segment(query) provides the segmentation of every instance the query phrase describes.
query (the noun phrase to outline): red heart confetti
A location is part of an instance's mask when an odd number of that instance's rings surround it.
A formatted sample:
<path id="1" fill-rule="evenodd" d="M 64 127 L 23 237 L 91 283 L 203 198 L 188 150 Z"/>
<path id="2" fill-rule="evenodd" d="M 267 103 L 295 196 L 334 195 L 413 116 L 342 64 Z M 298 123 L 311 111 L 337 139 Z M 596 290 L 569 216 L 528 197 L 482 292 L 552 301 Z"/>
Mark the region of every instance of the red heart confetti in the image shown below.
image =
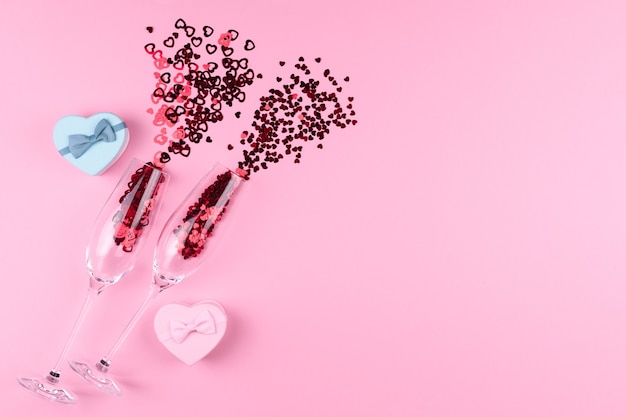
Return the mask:
<path id="1" fill-rule="evenodd" d="M 154 157 L 154 165 L 160 167 L 170 161 L 172 154 L 188 157 L 194 145 L 204 141 L 211 144 L 212 140 L 207 134 L 211 125 L 224 119 L 223 109 L 245 102 L 247 88 L 263 76 L 252 69 L 248 57 L 241 57 L 240 52 L 255 49 L 255 44 L 251 39 L 235 42 L 240 33 L 233 29 L 216 32 L 212 26 L 202 25 L 201 36 L 193 37 L 197 30 L 181 18 L 174 23 L 174 28 L 182 31 L 190 40 L 178 49 L 174 48 L 178 33 L 167 34 L 162 42 L 167 49 L 158 49 L 153 41 L 143 47 L 151 57 L 157 70 L 155 88 L 150 97 L 156 107 L 147 110 L 153 117 L 153 125 L 163 128 L 154 141 L 160 144 L 168 144 L 167 151 L 158 151 Z M 253 173 L 285 159 L 292 159 L 294 163 L 300 163 L 303 151 L 309 142 L 324 140 L 333 129 L 343 129 L 357 124 L 352 95 L 346 98 L 341 95 L 345 87 L 338 81 L 349 82 L 351 78 L 332 75 L 330 69 L 316 66 L 322 61 L 321 57 L 314 58 L 312 67 L 301 55 L 294 64 L 290 74 L 276 75 L 276 86 L 260 97 L 250 129 L 243 131 L 237 144 L 227 144 L 227 150 L 240 150 L 242 154 L 237 170 L 238 174 L 247 178 Z M 323 150 L 322 142 L 311 146 Z M 277 63 L 286 70 L 286 60 Z M 237 119 L 241 118 L 241 112 L 237 111 L 233 114 Z M 168 70 L 171 65 L 177 71 L 175 75 Z M 214 55 L 220 48 L 222 55 Z"/>
<path id="2" fill-rule="evenodd" d="M 236 45 L 239 32 L 233 29 L 217 33 L 222 35 L 210 39 L 214 32 L 213 26 L 204 25 L 199 33 L 204 37 L 194 36 L 196 29 L 180 17 L 174 24 L 174 29 L 182 31 L 190 40 L 176 50 L 176 41 L 179 32 L 167 34 L 161 42 L 167 49 L 159 51 L 156 46 L 157 42 L 151 42 L 145 45 L 144 49 L 152 58 L 158 71 L 154 74 L 158 81 L 150 97 L 152 102 L 157 106 L 147 112 L 153 115 L 153 125 L 160 127 L 175 128 L 173 132 L 159 132 L 154 141 L 159 144 L 169 143 L 168 149 L 155 156 L 155 163 L 164 164 L 171 160 L 169 153 L 185 156 L 189 156 L 191 152 L 190 144 L 200 143 L 208 130 L 208 126 L 224 119 L 223 109 L 244 102 L 246 97 L 244 90 L 253 84 L 254 78 L 262 78 L 250 66 L 248 57 L 240 57 L 238 52 L 253 49 L 254 44 L 252 40 L 247 40 L 244 45 Z M 211 57 L 219 47 L 225 57 L 212 60 Z M 170 66 L 178 72 L 170 73 Z M 180 137 L 180 132 L 184 132 L 184 137 Z M 185 130 L 176 130 L 182 126 Z M 207 137 L 206 142 L 213 141 Z M 148 33 L 154 34 L 154 29 Z"/>
<path id="3" fill-rule="evenodd" d="M 269 163 L 277 163 L 289 156 L 293 158 L 293 163 L 300 163 L 304 147 L 309 141 L 323 141 L 333 128 L 344 128 L 356 124 L 354 111 L 347 110 L 339 94 L 343 89 L 331 75 L 329 69 L 323 70 L 323 77 L 310 77 L 312 70 L 305 62 L 304 57 L 299 57 L 294 67 L 297 71 L 288 76 L 288 84 L 280 84 L 285 77 L 276 76 L 279 87 L 270 89 L 266 95 L 260 97 L 259 102 L 250 131 L 243 131 L 239 143 L 242 149 L 242 159 L 238 164 L 239 169 L 246 171 L 246 178 L 261 169 L 267 169 Z M 229 143 L 228 149 L 232 151 L 236 147 Z M 278 61 L 282 68 L 286 61 Z M 321 62 L 321 58 L 315 58 L 316 63 Z M 323 149 L 321 142 L 316 148 Z M 353 101 L 354 97 L 348 97 L 349 102 Z M 345 77 L 344 81 L 349 81 L 349 77 Z M 353 104 L 348 104 L 351 110 Z"/>

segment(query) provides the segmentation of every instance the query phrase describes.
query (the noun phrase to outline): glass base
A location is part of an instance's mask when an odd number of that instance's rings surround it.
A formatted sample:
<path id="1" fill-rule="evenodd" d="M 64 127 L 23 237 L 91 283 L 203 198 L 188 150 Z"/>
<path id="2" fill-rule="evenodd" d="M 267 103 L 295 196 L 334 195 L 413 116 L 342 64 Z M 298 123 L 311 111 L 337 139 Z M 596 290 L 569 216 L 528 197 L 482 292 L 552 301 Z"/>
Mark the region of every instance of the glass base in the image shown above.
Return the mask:
<path id="1" fill-rule="evenodd" d="M 103 372 L 98 365 L 91 367 L 85 363 L 77 361 L 69 361 L 70 366 L 81 378 L 90 383 L 100 390 L 110 395 L 121 396 L 122 392 L 119 386 L 111 379 L 106 376 L 106 372 Z"/>
<path id="2" fill-rule="evenodd" d="M 77 398 L 73 393 L 58 385 L 58 379 L 39 378 L 35 377 L 30 378 L 24 377 L 20 377 L 16 379 L 26 389 L 41 397 L 51 401 L 66 404 L 74 404 L 78 402 Z"/>

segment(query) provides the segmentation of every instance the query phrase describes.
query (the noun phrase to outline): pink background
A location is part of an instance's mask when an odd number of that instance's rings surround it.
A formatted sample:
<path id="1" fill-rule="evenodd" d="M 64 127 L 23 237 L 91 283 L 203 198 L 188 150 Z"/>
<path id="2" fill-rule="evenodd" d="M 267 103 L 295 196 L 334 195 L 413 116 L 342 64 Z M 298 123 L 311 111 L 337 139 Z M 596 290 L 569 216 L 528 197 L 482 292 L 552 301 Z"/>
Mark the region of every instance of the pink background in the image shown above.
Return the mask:
<path id="1" fill-rule="evenodd" d="M 95 416 L 129 415 L 295 416 L 424 416 L 431 417 L 626 416 L 626 302 L 626 199 L 625 195 L 626 5 L 623 1 L 338 1 L 105 1 L 101 2 L 24 0 L 4 4 L 0 15 L 3 145 L 0 173 L 4 195 L 0 215 L 3 220 L 2 266 L 0 415 Z M 306 153 L 300 166 L 284 163 L 254 177 L 240 196 L 236 216 L 212 263 L 156 300 L 115 359 L 114 366 L 126 393 L 121 398 L 109 397 L 86 385 L 67 368 L 62 378 L 81 398 L 75 407 L 41 401 L 18 386 L 15 376 L 45 373 L 54 364 L 86 292 L 84 249 L 91 223 L 131 157 L 147 158 L 158 148 L 151 139 L 157 131 L 146 114 L 155 71 L 142 46 L 151 39 L 144 27 L 169 28 L 179 16 L 194 26 L 211 25 L 218 31 L 234 28 L 257 44 L 250 57 L 265 76 L 249 93 L 249 103 L 272 86 L 277 61 L 319 56 L 337 73 L 350 75 L 359 125 L 331 133 L 323 151 Z M 90 115 L 104 110 L 119 114 L 131 128 L 131 143 L 120 161 L 102 176 L 90 178 L 56 155 L 51 136 L 54 123 L 65 114 Z M 158 307 L 171 302 L 195 302 L 205 299 L 219 300 L 229 313 L 229 328 L 220 346 L 192 368 L 177 360 L 159 344 L 151 326 Z M 150 278 L 151 250 L 146 248 L 136 269 L 98 299 L 71 353 L 75 357 L 98 359 L 109 348 L 144 295 Z M 214 160 L 233 165 L 237 156 L 224 148 L 249 123 L 251 112 L 244 111 L 240 120 L 231 117 L 214 130 L 215 144 L 195 147 L 189 160 L 175 157 L 168 167 L 173 177 L 163 213 L 170 212 Z"/>

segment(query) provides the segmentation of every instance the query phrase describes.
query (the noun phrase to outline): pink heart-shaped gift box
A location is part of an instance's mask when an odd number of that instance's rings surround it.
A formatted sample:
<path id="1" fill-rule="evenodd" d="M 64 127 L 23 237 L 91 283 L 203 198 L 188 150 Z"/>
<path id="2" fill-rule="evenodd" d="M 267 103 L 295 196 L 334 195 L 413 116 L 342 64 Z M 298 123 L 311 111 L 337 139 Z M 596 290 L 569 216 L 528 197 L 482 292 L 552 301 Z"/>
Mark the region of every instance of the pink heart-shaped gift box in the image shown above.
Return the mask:
<path id="1" fill-rule="evenodd" d="M 227 324 L 227 316 L 223 307 L 215 301 L 202 301 L 192 305 L 178 304 L 167 304 L 160 308 L 154 319 L 154 329 L 158 339 L 165 347 L 169 351 L 184 363 L 190 366 L 197 362 L 213 350 L 221 340 L 226 330 Z"/>

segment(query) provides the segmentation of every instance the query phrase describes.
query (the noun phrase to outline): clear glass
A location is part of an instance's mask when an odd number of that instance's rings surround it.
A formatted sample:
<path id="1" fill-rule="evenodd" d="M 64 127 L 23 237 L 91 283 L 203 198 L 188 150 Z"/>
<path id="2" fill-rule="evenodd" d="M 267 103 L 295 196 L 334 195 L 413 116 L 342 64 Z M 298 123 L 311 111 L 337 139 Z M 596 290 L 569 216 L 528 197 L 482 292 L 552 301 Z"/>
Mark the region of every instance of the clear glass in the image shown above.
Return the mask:
<path id="1" fill-rule="evenodd" d="M 122 345 L 153 299 L 162 291 L 180 282 L 198 270 L 207 259 L 207 254 L 215 243 L 215 230 L 219 223 L 220 235 L 224 234 L 222 223 L 227 207 L 232 204 L 233 196 L 245 179 L 220 164 L 216 164 L 198 183 L 170 217 L 160 234 L 154 254 L 153 276 L 147 297 L 107 354 L 93 366 L 81 361 L 70 361 L 71 368 L 79 375 L 102 391 L 114 395 L 121 395 L 121 389 L 108 373 L 110 369 L 112 358 Z"/>
<path id="2" fill-rule="evenodd" d="M 92 228 L 88 242 L 86 253 L 86 260 L 89 282 L 87 296 L 73 328 L 56 363 L 45 377 L 18 377 L 18 382 L 28 390 L 46 399 L 60 403 L 71 404 L 77 402 L 77 397 L 60 382 L 62 366 L 66 361 L 69 350 L 95 298 L 106 288 L 116 283 L 132 269 L 151 229 L 150 225 L 156 217 L 169 177 L 157 168 L 134 159 L 130 164 L 103 207 Z"/>

